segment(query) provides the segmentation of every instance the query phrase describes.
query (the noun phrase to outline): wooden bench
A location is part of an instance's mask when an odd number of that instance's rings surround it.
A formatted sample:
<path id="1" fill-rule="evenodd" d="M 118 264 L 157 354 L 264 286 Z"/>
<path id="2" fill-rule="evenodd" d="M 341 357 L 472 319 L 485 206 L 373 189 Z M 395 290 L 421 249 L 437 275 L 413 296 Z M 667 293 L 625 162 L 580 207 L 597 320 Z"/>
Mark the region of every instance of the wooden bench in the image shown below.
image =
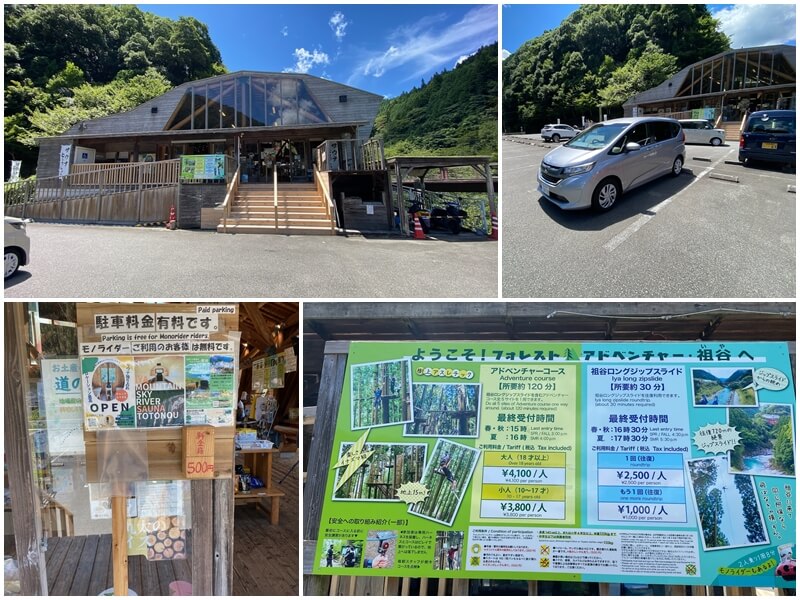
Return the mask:
<path id="1" fill-rule="evenodd" d="M 275 425 L 273 429 L 277 432 L 281 433 L 283 437 L 283 441 L 280 448 L 281 451 L 297 451 L 299 432 L 299 427 L 296 425 Z"/>
<path id="2" fill-rule="evenodd" d="M 265 511 L 269 515 L 271 524 L 276 526 L 279 522 L 280 499 L 285 496 L 284 492 L 274 489 L 260 488 L 256 488 L 245 492 L 237 491 L 234 495 L 235 504 L 240 505 L 256 502 L 258 507 Z M 270 501 L 268 507 L 266 501 L 268 498 Z"/>

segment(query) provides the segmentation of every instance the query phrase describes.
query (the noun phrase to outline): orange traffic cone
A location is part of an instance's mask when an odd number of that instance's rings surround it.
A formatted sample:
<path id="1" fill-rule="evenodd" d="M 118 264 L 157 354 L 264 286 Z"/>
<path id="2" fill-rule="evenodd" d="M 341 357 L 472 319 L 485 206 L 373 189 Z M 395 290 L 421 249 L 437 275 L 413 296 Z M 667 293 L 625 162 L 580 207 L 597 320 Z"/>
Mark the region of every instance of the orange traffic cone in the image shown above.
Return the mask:
<path id="1" fill-rule="evenodd" d="M 172 230 L 176 229 L 176 210 L 173 204 L 170 208 L 169 218 L 166 227 Z"/>
<path id="2" fill-rule="evenodd" d="M 498 219 L 496 214 L 492 213 L 491 218 L 492 229 L 489 237 L 493 240 L 498 240 L 499 229 L 498 226 Z"/>
<path id="3" fill-rule="evenodd" d="M 419 216 L 415 213 L 414 224 L 414 239 L 426 239 L 422 228 Z"/>

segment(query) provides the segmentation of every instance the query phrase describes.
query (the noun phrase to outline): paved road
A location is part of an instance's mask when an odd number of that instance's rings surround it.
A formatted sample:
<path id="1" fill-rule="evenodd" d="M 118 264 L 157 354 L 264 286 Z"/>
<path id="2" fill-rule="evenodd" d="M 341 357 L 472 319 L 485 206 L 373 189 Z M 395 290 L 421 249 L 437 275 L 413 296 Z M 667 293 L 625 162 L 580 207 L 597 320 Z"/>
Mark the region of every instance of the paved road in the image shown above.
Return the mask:
<path id="1" fill-rule="evenodd" d="M 796 194 L 787 192 L 787 184 L 795 185 L 795 174 L 776 167 L 748 168 L 723 162 L 737 159 L 737 146 L 687 146 L 687 162 L 681 177 L 660 179 L 627 194 L 605 215 L 589 211 L 564 212 L 539 196 L 536 180 L 538 165 L 554 144 L 530 145 L 504 139 L 502 156 L 503 222 L 502 232 L 503 296 L 540 298 L 615 297 L 648 298 L 793 298 L 795 294 L 795 213 Z M 739 176 L 739 184 L 708 177 L 711 172 Z M 712 162 L 698 161 L 694 157 L 710 158 Z M 527 136 L 532 143 L 539 136 Z"/>
<path id="2" fill-rule="evenodd" d="M 497 297 L 498 243 L 466 233 L 456 236 L 441 235 L 441 240 L 411 240 L 397 237 L 352 235 L 348 237 L 261 235 L 230 235 L 196 231 L 169 231 L 159 228 L 134 228 L 32 223 L 28 226 L 33 261 L 5 283 L 5 298 L 314 298 Z"/>

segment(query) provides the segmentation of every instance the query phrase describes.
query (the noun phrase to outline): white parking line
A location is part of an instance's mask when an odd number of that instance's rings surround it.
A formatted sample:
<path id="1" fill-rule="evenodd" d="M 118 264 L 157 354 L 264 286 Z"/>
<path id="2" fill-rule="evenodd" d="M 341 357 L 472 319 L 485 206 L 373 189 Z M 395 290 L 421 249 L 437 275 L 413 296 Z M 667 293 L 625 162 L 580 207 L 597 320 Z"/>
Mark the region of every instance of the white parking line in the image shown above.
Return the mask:
<path id="1" fill-rule="evenodd" d="M 715 167 L 724 160 L 726 156 L 734 151 L 732 148 L 728 153 L 706 168 L 698 175 L 685 187 L 677 193 L 666 199 L 660 203 L 649 209 L 649 214 L 642 215 L 635 221 L 621 232 L 609 240 L 603 247 L 607 251 L 612 252 L 648 222 L 662 209 L 668 205 L 674 200 L 679 197 L 687 190 L 711 171 Z"/>
<path id="2" fill-rule="evenodd" d="M 527 164 L 529 165 L 524 165 L 519 167 L 509 168 L 502 168 L 502 175 L 513 172 L 523 170 L 527 170 L 529 169 L 535 172 L 538 170 L 538 166 Z"/>

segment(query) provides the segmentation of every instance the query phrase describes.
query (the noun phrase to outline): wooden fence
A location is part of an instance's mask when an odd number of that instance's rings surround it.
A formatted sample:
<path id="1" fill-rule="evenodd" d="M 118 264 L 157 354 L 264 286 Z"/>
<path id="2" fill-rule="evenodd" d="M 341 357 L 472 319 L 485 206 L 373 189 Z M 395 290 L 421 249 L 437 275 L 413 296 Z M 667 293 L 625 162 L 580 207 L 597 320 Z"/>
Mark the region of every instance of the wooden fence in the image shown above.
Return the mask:
<path id="1" fill-rule="evenodd" d="M 171 206 L 178 205 L 180 159 L 148 163 L 72 165 L 73 172 L 63 177 L 52 177 L 4 184 L 5 215 L 38 220 L 80 223 L 132 224 L 167 221 Z"/>

